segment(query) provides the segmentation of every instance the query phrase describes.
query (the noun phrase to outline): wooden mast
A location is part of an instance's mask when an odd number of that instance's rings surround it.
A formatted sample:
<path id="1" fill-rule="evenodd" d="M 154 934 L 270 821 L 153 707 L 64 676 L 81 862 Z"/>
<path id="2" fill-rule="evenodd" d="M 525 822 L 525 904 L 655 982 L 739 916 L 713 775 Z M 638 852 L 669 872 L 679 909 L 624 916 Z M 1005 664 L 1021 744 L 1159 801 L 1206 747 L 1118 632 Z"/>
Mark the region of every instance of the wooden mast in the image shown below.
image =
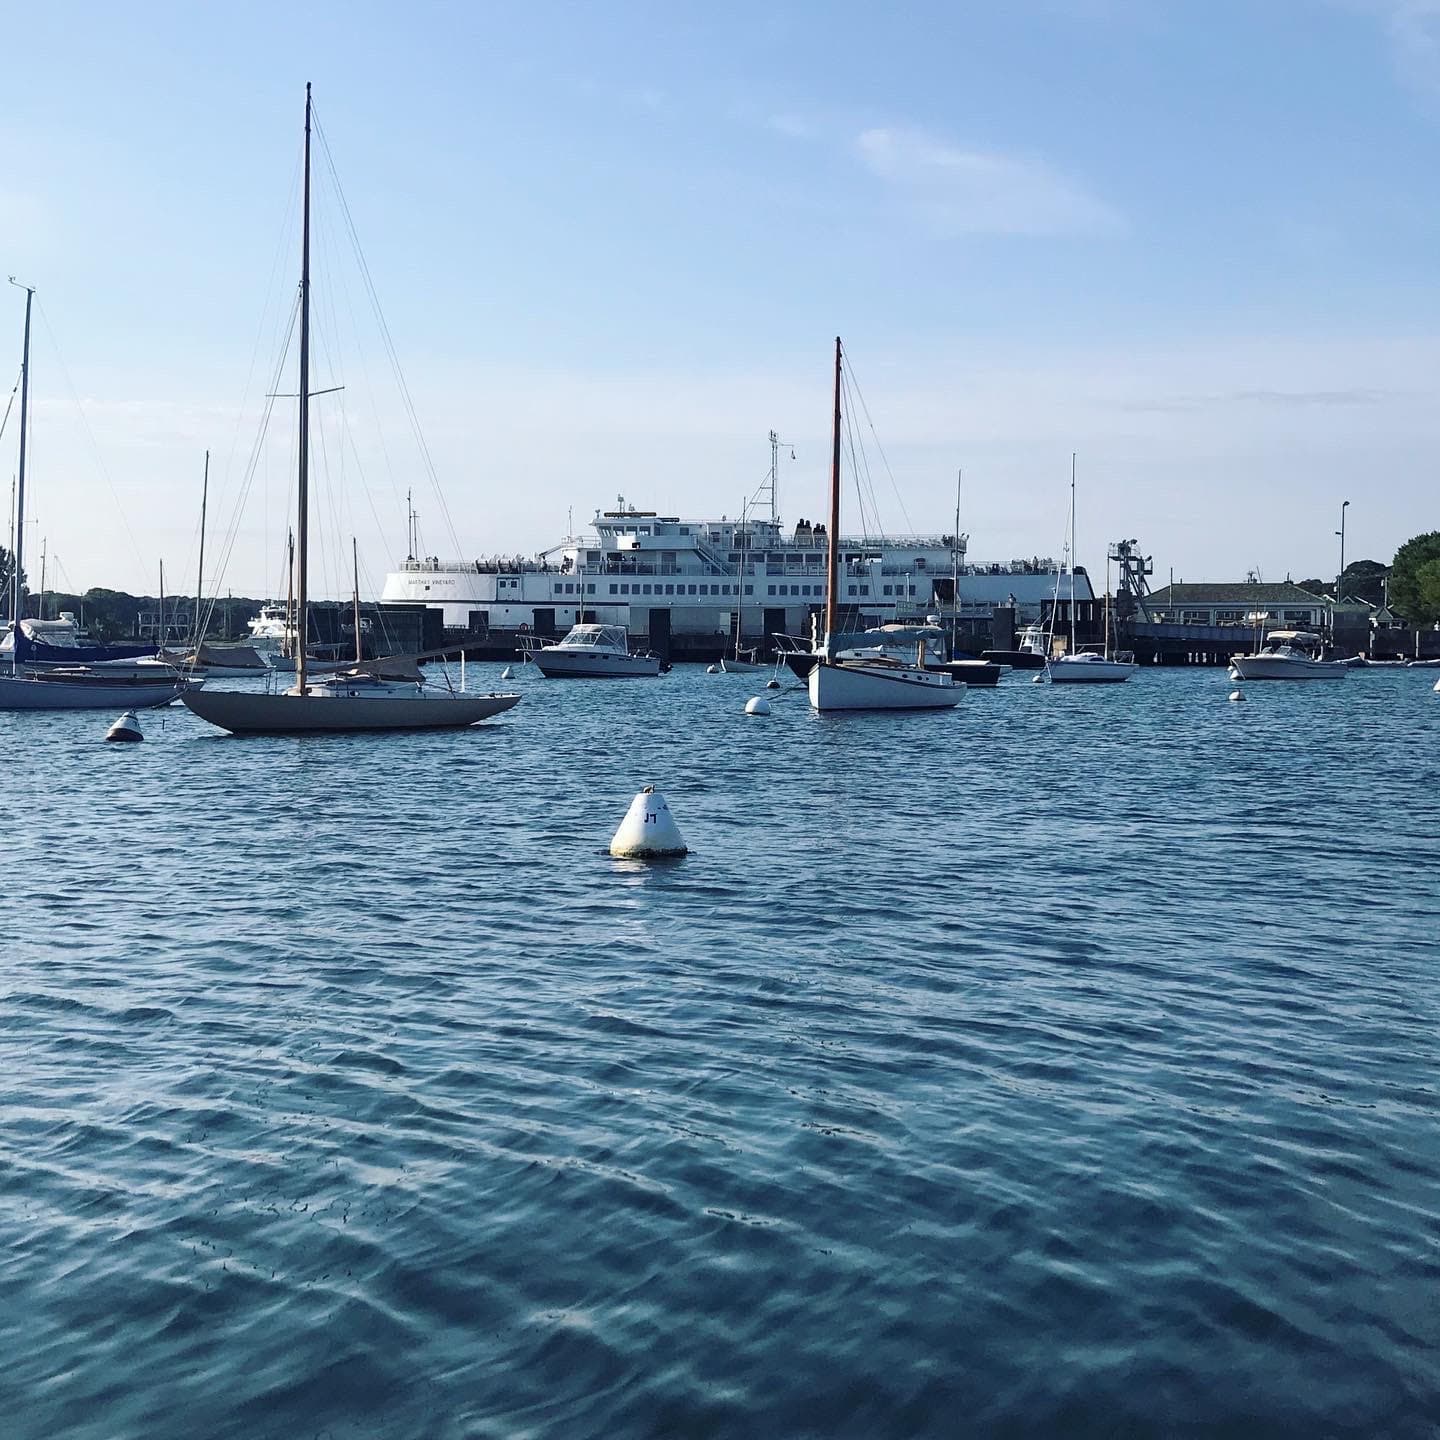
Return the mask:
<path id="1" fill-rule="evenodd" d="M 832 659 L 838 630 L 838 557 L 840 494 L 842 338 L 837 337 L 835 343 L 835 370 L 831 488 L 827 562 L 826 633 L 824 653 L 826 659 Z"/>
<path id="2" fill-rule="evenodd" d="M 195 606 L 192 628 L 192 647 L 197 651 L 195 658 L 198 661 L 198 650 L 200 642 L 200 619 L 203 591 L 203 571 L 208 493 L 208 470 L 210 454 L 208 448 L 205 453 L 204 472 L 202 483 L 202 506 L 200 526 L 199 559 L 197 570 L 197 580 Z"/>
<path id="3" fill-rule="evenodd" d="M 12 673 L 18 673 L 19 663 L 23 592 L 21 579 L 24 543 L 24 512 L 28 427 L 28 402 L 30 359 L 31 313 L 34 291 L 33 287 L 21 287 L 26 289 L 26 306 L 22 357 L 19 453 L 15 509 L 15 531 L 12 557 L 12 619 L 16 643 L 12 652 Z"/>
<path id="4" fill-rule="evenodd" d="M 308 542 L 309 392 L 311 143 L 311 85 L 307 82 L 306 91 L 304 141 L 300 352 L 299 357 L 299 423 L 297 521 L 298 560 L 297 587 L 296 683 L 292 693 L 304 696 L 307 692 L 306 646 L 308 629 Z"/>

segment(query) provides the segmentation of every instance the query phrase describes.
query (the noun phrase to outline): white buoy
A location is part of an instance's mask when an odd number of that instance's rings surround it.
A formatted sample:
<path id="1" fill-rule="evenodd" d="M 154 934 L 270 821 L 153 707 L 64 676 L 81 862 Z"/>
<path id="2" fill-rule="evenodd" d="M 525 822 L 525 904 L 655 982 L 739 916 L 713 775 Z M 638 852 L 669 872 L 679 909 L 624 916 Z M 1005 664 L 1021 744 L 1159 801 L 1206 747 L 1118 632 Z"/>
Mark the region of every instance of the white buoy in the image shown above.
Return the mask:
<path id="1" fill-rule="evenodd" d="M 514 677 L 512 668 L 508 665 L 502 670 L 500 678 L 506 681 L 512 680 Z"/>
<path id="2" fill-rule="evenodd" d="M 1433 688 L 1435 693 L 1440 693 L 1440 680 L 1438 680 Z"/>
<path id="3" fill-rule="evenodd" d="M 1246 697 L 1241 690 L 1237 689 L 1229 694 L 1228 699 L 1232 702 L 1238 702 L 1245 701 Z"/>
<path id="4" fill-rule="evenodd" d="M 672 817 L 664 797 L 651 786 L 645 786 L 635 797 L 610 843 L 610 854 L 618 858 L 653 859 L 685 856 L 687 847 Z"/>
<path id="5" fill-rule="evenodd" d="M 1039 684 L 1044 683 L 1044 674 L 1038 674 L 1033 677 L 1031 684 Z"/>
<path id="6" fill-rule="evenodd" d="M 104 737 L 107 742 L 138 742 L 144 739 L 135 711 L 131 710 L 123 713 L 111 726 Z"/>
<path id="7" fill-rule="evenodd" d="M 764 696 L 757 696 L 749 699 L 745 706 L 745 714 L 753 716 L 768 716 L 771 712 L 770 702 Z"/>
<path id="8" fill-rule="evenodd" d="M 772 677 L 766 684 L 766 689 L 777 689 L 781 688 L 780 681 L 776 678 Z"/>
<path id="9" fill-rule="evenodd" d="M 706 667 L 706 674 L 711 675 L 719 673 L 719 668 L 716 664 L 711 664 Z"/>

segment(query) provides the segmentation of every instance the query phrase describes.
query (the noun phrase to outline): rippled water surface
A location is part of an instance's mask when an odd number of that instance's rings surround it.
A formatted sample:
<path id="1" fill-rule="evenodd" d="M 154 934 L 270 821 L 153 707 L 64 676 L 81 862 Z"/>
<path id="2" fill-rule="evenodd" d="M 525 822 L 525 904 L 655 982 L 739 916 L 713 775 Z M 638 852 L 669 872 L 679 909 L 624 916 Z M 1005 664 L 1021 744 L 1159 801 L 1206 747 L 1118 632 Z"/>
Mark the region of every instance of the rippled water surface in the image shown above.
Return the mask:
<path id="1" fill-rule="evenodd" d="M 763 676 L 708 676 L 691 667 L 654 681 L 567 685 L 520 672 L 524 702 L 501 721 L 465 734 L 235 741 L 181 711 L 148 714 L 142 746 L 101 744 L 110 715 L 0 715 L 7 879 L 0 897 L 0 1427 L 5 1438 L 1146 1435 L 1430 1435 L 1440 1423 L 1440 781 L 1440 699 L 1423 671 L 1353 673 L 1339 684 L 1253 686 L 1233 705 L 1223 671 L 1145 672 L 1128 686 L 1049 689 L 1014 675 L 947 714 L 816 718 L 789 679 L 768 720 L 739 713 Z M 657 868 L 610 860 L 604 847 L 637 787 L 662 787 L 693 853 Z"/>

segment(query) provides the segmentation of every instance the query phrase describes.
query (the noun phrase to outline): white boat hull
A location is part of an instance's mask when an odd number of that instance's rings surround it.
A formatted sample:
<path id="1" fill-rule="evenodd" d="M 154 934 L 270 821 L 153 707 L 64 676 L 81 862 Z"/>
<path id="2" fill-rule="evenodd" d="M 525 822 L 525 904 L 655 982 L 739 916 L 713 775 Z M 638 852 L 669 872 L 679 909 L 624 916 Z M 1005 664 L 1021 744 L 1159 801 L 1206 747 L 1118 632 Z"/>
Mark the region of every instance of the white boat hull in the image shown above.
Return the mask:
<path id="1" fill-rule="evenodd" d="M 167 682 L 138 682 L 127 676 L 59 680 L 28 676 L 2 675 L 0 679 L 0 710 L 131 710 L 168 705 L 187 689 L 187 683 L 178 676 Z"/>
<path id="2" fill-rule="evenodd" d="M 532 651 L 529 657 L 546 678 L 633 678 L 659 676 L 661 663 L 658 657 L 648 655 L 588 654 L 582 649 L 567 650 L 557 646 Z"/>
<path id="3" fill-rule="evenodd" d="M 817 712 L 840 711 L 935 709 L 955 707 L 964 697 L 966 688 L 946 673 L 909 667 L 858 664 L 839 665 L 821 660 L 811 670 L 807 678 L 810 703 Z"/>
<path id="4" fill-rule="evenodd" d="M 1068 659 L 1061 657 L 1046 664 L 1046 674 L 1051 683 L 1122 683 L 1129 680 L 1139 667 L 1133 662 L 1108 660 L 1101 657 Z"/>
<path id="5" fill-rule="evenodd" d="M 728 673 L 758 672 L 770 667 L 746 661 L 723 657 L 719 663 L 721 671 Z"/>
<path id="6" fill-rule="evenodd" d="M 1305 658 L 1253 655 L 1231 657 L 1231 672 L 1235 678 L 1249 680 L 1299 680 L 1344 679 L 1349 668 L 1341 661 L 1325 661 Z"/>
<path id="7" fill-rule="evenodd" d="M 219 690 L 183 694 L 184 703 L 199 717 L 234 734 L 271 734 L 342 733 L 465 728 L 512 708 L 520 699 L 519 694 L 459 694 L 411 685 L 409 694 L 357 693 L 340 684 L 307 695 Z"/>

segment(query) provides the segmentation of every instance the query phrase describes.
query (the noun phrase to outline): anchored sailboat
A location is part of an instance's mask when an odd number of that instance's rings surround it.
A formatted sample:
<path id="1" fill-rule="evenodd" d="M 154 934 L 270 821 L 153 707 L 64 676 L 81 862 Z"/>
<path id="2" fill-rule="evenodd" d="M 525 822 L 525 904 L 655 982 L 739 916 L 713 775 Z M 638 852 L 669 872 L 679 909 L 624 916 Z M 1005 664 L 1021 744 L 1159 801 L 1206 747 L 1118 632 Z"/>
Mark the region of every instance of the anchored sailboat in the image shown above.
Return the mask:
<path id="1" fill-rule="evenodd" d="M 90 662 L 125 658 L 126 647 L 51 646 L 26 634 L 24 627 L 22 574 L 27 465 L 32 287 L 21 286 L 26 292 L 22 369 L 18 468 L 15 505 L 15 534 L 12 546 L 11 605 L 11 638 L 9 673 L 0 675 L 0 710 L 136 709 L 163 705 L 171 702 L 187 683 L 174 669 L 143 677 L 91 668 Z M 133 647 L 141 654 L 153 654 L 155 646 Z"/>
<path id="2" fill-rule="evenodd" d="M 1076 509 L 1075 498 L 1075 456 L 1072 451 L 1070 538 L 1071 548 L 1070 562 L 1069 649 L 1065 654 L 1047 661 L 1045 674 L 1051 683 L 1119 683 L 1128 681 L 1139 667 L 1132 659 L 1111 657 L 1108 570 L 1105 603 L 1105 638 L 1103 654 L 1078 651 L 1076 641 L 1075 565 L 1076 561 L 1075 532 Z"/>
<path id="3" fill-rule="evenodd" d="M 924 643 L 918 647 L 917 664 L 911 665 L 872 653 L 864 654 L 838 650 L 838 551 L 840 525 L 841 395 L 843 355 L 841 339 L 835 341 L 835 376 L 831 489 L 827 555 L 826 634 L 822 651 L 807 678 L 810 703 L 818 712 L 838 711 L 953 708 L 965 695 L 965 686 L 943 671 L 924 668 Z"/>
<path id="4" fill-rule="evenodd" d="M 295 685 L 285 692 L 244 692 L 216 690 L 184 695 L 185 704 L 203 719 L 235 734 L 271 734 L 364 732 L 467 727 L 513 707 L 521 697 L 516 693 L 469 694 L 426 684 L 413 663 L 408 667 L 414 678 L 394 678 L 400 668 L 394 656 L 312 682 L 307 662 L 309 523 L 309 421 L 311 155 L 312 113 L 311 87 L 307 82 L 305 111 L 299 362 L 296 572 Z"/>

